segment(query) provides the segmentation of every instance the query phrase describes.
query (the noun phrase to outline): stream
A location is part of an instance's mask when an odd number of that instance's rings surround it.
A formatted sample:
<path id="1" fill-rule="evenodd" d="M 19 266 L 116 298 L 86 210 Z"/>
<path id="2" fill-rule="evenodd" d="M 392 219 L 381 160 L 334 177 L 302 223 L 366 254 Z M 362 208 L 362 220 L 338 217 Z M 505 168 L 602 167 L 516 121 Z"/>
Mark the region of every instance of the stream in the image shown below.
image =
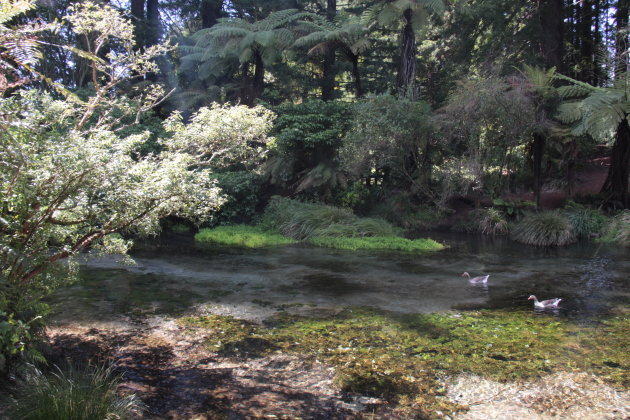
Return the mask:
<path id="1" fill-rule="evenodd" d="M 212 351 L 206 343 L 221 331 L 185 328 L 175 319 L 188 315 L 225 315 L 259 324 L 281 313 L 312 317 L 335 315 L 350 307 L 372 307 L 397 313 L 424 313 L 478 309 L 499 309 L 532 313 L 547 317 L 560 317 L 586 326 L 616 310 L 626 311 L 630 304 L 630 261 L 628 249 L 585 242 L 561 249 L 539 249 L 520 245 L 506 239 L 431 233 L 431 237 L 449 246 L 445 250 L 420 254 L 333 250 L 300 245 L 254 250 L 195 245 L 192 235 L 172 234 L 136 245 L 131 255 L 136 264 L 126 265 L 113 256 L 87 259 L 82 262 L 79 282 L 56 292 L 48 301 L 51 305 L 49 337 L 59 359 L 113 361 L 125 379 L 118 390 L 138 395 L 145 406 L 134 419 L 287 418 L 355 419 L 371 418 L 410 418 L 381 399 L 343 392 L 335 384 L 335 368 L 294 354 L 272 353 L 262 357 L 232 357 Z M 557 419 L 541 412 L 540 400 L 555 406 L 568 400 L 559 413 L 563 419 L 604 418 L 627 419 L 630 394 L 607 387 L 587 373 L 559 373 L 525 384 L 504 384 L 469 375 L 448 379 L 449 398 L 471 408 L 454 417 L 459 420 L 507 418 Z M 528 297 L 532 293 L 542 300 L 558 296 L 563 299 L 559 309 L 536 311 Z M 461 275 L 465 270 L 473 276 L 490 274 L 488 285 L 472 285 Z M 564 395 L 580 395 L 577 402 Z"/>
<path id="2" fill-rule="evenodd" d="M 245 318 L 266 317 L 270 311 L 293 306 L 320 307 L 368 306 L 396 312 L 421 313 L 468 309 L 497 308 L 520 310 L 533 310 L 528 296 L 534 293 L 540 300 L 556 297 L 563 299 L 556 315 L 586 322 L 616 306 L 627 306 L 630 302 L 630 254 L 627 249 L 585 242 L 559 249 L 541 249 L 521 245 L 506 239 L 449 234 L 432 234 L 431 237 L 448 245 L 448 249 L 419 255 L 385 252 L 344 251 L 309 247 L 304 245 L 255 250 L 196 246 L 192 238 L 186 235 L 172 235 L 141 245 L 131 254 L 136 265 L 123 265 L 114 257 L 87 260 L 81 270 L 82 281 L 56 293 L 50 301 L 54 309 L 53 320 L 104 320 L 119 315 L 184 315 L 199 306 L 217 304 L 230 308 L 230 315 Z M 471 285 L 461 275 L 465 270 L 472 275 L 491 274 L 487 285 Z"/>

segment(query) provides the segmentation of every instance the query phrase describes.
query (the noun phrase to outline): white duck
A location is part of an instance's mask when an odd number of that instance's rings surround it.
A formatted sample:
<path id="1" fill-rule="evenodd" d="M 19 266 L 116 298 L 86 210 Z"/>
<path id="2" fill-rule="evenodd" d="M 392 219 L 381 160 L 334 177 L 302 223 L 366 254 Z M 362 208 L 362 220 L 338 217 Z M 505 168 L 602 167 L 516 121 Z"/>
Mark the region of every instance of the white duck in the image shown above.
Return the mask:
<path id="1" fill-rule="evenodd" d="M 471 278 L 468 272 L 464 272 L 461 277 L 467 277 L 470 284 L 486 284 L 488 280 L 489 276 L 489 275 L 475 277 Z"/>
<path id="2" fill-rule="evenodd" d="M 554 298 L 546 300 L 540 301 L 539 302 L 535 295 L 530 295 L 528 299 L 529 300 L 534 300 L 534 306 L 537 308 L 556 308 L 560 305 L 559 304 L 562 299 L 560 298 Z"/>

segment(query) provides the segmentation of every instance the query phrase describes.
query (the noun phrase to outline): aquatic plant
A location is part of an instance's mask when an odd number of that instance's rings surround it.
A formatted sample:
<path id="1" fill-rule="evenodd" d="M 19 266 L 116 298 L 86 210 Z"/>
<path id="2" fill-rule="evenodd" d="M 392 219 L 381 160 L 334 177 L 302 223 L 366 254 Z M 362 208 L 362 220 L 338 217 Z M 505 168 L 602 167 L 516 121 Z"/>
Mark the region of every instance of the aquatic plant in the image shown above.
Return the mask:
<path id="1" fill-rule="evenodd" d="M 360 218 L 348 210 L 336 207 L 310 203 L 305 203 L 276 196 L 271 199 L 261 219 L 261 225 L 265 228 L 275 230 L 286 236 L 298 240 L 303 240 L 321 236 L 350 237 L 379 236 L 395 236 L 399 231 L 383 219 Z"/>
<path id="2" fill-rule="evenodd" d="M 229 317 L 213 315 L 181 319 L 180 325 L 190 328 L 205 328 L 211 330 L 206 342 L 208 348 L 221 354 L 236 356 L 251 355 L 256 357 L 279 351 L 296 354 L 328 363 L 336 368 L 336 383 L 342 390 L 386 399 L 405 406 L 420 418 L 434 418 L 435 410 L 449 412 L 462 408 L 442 398 L 444 390 L 436 378 L 440 375 L 468 372 L 501 381 L 533 379 L 545 373 L 577 370 L 595 373 L 616 386 L 630 387 L 627 370 L 630 366 L 627 350 L 626 335 L 630 320 L 627 316 L 609 317 L 594 325 L 578 326 L 569 322 L 533 313 L 495 310 L 432 314 L 399 314 L 367 308 L 352 308 L 330 317 L 308 318 L 281 313 L 261 326 Z"/>
<path id="3" fill-rule="evenodd" d="M 564 246 L 576 242 L 576 236 L 568 219 L 559 212 L 549 211 L 550 212 L 533 213 L 527 216 L 512 229 L 512 237 L 515 241 L 530 245 L 547 247 Z"/>
<path id="4" fill-rule="evenodd" d="M 240 225 L 232 226 L 221 226 L 209 229 L 201 229 L 195 236 L 195 240 L 200 243 L 212 243 L 229 246 L 234 246 L 252 248 L 286 245 L 297 242 L 296 241 L 278 234 L 271 233 L 254 226 Z"/>
<path id="5" fill-rule="evenodd" d="M 131 418 L 132 412 L 140 410 L 140 402 L 132 395 L 121 397 L 117 392 L 120 377 L 114 374 L 113 369 L 100 367 L 81 369 L 70 367 L 63 369 L 57 368 L 53 372 L 46 374 L 33 367 L 27 374 L 25 380 L 21 381 L 11 393 L 13 397 L 6 405 L 6 413 L 9 418 L 28 420 L 80 420 L 103 419 L 124 419 Z"/>
<path id="6" fill-rule="evenodd" d="M 413 240 L 400 237 L 388 236 L 374 236 L 372 237 L 315 237 L 310 239 L 308 243 L 321 247 L 351 250 L 390 250 L 411 252 L 420 251 L 440 250 L 445 248 L 443 245 L 431 239 L 415 239 Z"/>

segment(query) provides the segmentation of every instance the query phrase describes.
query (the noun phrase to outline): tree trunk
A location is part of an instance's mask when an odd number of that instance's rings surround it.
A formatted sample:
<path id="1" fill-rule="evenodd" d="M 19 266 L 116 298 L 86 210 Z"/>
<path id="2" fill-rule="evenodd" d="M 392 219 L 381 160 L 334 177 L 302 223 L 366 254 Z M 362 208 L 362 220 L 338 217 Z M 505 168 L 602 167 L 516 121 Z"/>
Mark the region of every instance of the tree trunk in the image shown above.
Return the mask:
<path id="1" fill-rule="evenodd" d="M 594 60 L 593 36 L 592 32 L 593 18 L 593 14 L 592 1 L 587 0 L 583 0 L 581 6 L 581 17 L 578 28 L 580 40 L 580 58 L 581 70 L 577 80 L 583 81 L 592 85 L 595 85 L 594 78 L 594 73 L 595 73 L 593 64 Z"/>
<path id="2" fill-rule="evenodd" d="M 353 54 L 350 50 L 348 55 L 352 64 L 352 74 L 354 82 L 355 94 L 357 98 L 362 98 L 364 94 L 362 87 L 361 78 L 358 65 L 358 55 Z"/>
<path id="3" fill-rule="evenodd" d="M 321 84 L 322 92 L 322 100 L 328 100 L 333 99 L 335 83 L 335 48 L 328 48 L 324 54 L 323 65 L 322 86 Z M 328 21 L 332 22 L 336 16 L 337 10 L 337 0 L 327 0 L 326 15 Z"/>
<path id="4" fill-rule="evenodd" d="M 135 44 L 135 49 L 140 49 L 144 46 L 145 26 L 145 18 L 144 14 L 145 4 L 145 0 L 131 0 L 130 9 L 131 15 L 133 19 L 134 30 Z"/>
<path id="5" fill-rule="evenodd" d="M 536 205 L 537 209 L 540 209 L 541 189 L 541 185 L 542 161 L 546 138 L 541 134 L 536 133 L 533 137 L 532 149 L 533 165 L 534 185 L 533 187 Z"/>
<path id="6" fill-rule="evenodd" d="M 202 28 L 209 28 L 215 25 L 220 17 L 223 7 L 223 0 L 202 0 L 200 7 L 200 12 L 202 23 Z"/>
<path id="7" fill-rule="evenodd" d="M 159 42 L 162 34 L 161 31 L 161 26 L 159 16 L 159 9 L 158 0 L 147 0 L 147 27 L 146 42 L 146 46 L 150 46 L 155 45 Z"/>
<path id="8" fill-rule="evenodd" d="M 415 89 L 416 61 L 416 50 L 415 35 L 412 24 L 412 9 L 406 9 L 403 15 L 406 23 L 403 30 L 402 39 L 401 54 L 397 79 L 397 86 L 401 96 L 411 99 L 415 99 L 416 94 Z"/>
<path id="9" fill-rule="evenodd" d="M 244 63 L 243 75 L 244 85 L 241 91 L 241 103 L 247 106 L 254 106 L 256 100 L 262 95 L 264 87 L 264 65 L 261 54 L 255 51 L 254 56 L 254 76 L 250 79 L 247 69 L 248 65 Z"/>
<path id="10" fill-rule="evenodd" d="M 560 74 L 565 72 L 563 60 L 563 0 L 540 0 L 539 5 L 539 16 L 542 35 L 540 48 L 546 68 L 555 67 Z"/>
<path id="11" fill-rule="evenodd" d="M 615 78 L 619 77 L 621 74 L 630 72 L 628 51 L 629 45 L 629 35 L 627 31 L 628 27 L 630 10 L 630 0 L 618 0 L 616 14 L 616 42 L 615 47 L 616 51 L 615 64 Z"/>
<path id="12" fill-rule="evenodd" d="M 616 137 L 611 153 L 611 158 L 609 170 L 607 178 L 602 187 L 602 192 L 610 194 L 612 199 L 621 203 L 624 208 L 629 208 L 630 204 L 628 194 L 628 181 L 630 174 L 630 128 L 628 124 L 628 115 L 625 119 L 621 122 L 617 130 Z"/>

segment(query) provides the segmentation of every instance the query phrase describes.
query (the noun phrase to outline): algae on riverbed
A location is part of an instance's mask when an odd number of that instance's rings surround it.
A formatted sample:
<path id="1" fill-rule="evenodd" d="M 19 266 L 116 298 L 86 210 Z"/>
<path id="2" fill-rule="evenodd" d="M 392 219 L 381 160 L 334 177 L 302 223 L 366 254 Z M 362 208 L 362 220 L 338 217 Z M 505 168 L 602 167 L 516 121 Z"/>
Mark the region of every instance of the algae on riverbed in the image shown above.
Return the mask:
<path id="1" fill-rule="evenodd" d="M 526 312 L 497 311 L 493 310 L 442 314 L 397 314 L 366 308 L 352 308 L 330 317 L 308 318 L 282 313 L 261 326 L 227 317 L 214 315 L 181 319 L 179 324 L 189 327 L 210 328 L 212 332 L 207 340 L 207 348 L 227 356 L 249 357 L 278 352 L 298 354 L 314 361 L 318 360 L 336 366 L 338 385 L 344 390 L 396 402 L 413 411 L 427 415 L 435 410 L 446 411 L 458 410 L 457 406 L 443 397 L 444 391 L 437 377 L 444 375 L 468 372 L 501 381 L 532 379 L 551 372 L 568 371 L 588 371 L 619 387 L 629 388 L 627 373 L 630 363 L 626 349 L 630 318 L 624 315 L 602 320 L 596 325 L 581 326 L 549 316 Z"/>

